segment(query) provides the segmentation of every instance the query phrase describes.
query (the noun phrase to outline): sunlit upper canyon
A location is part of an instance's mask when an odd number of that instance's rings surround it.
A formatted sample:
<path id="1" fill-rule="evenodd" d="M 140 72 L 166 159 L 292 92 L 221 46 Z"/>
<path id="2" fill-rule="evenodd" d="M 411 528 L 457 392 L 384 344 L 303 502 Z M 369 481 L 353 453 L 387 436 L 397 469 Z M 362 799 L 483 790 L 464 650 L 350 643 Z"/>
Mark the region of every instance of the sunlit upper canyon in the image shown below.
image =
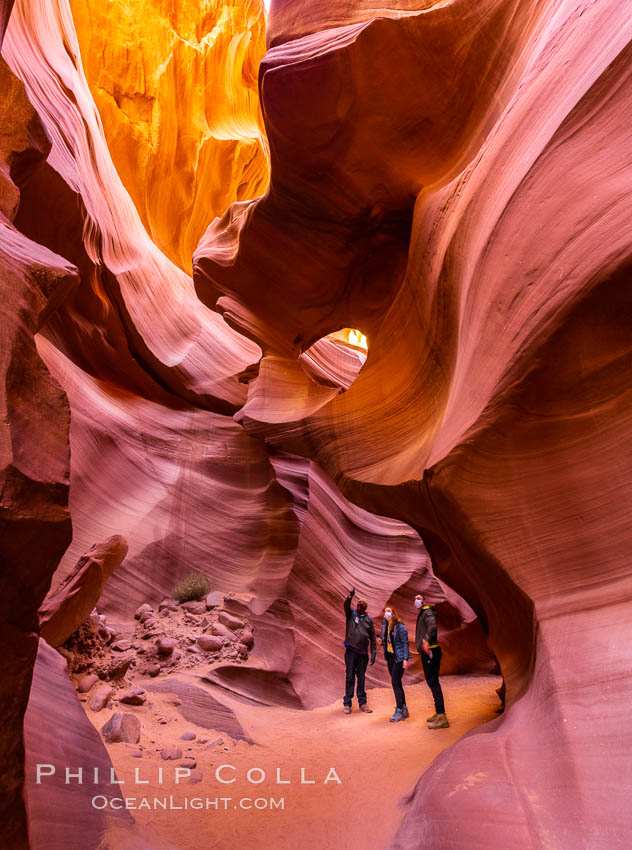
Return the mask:
<path id="1" fill-rule="evenodd" d="M 306 841 L 314 848 L 626 848 L 630 846 L 629 648 L 630 532 L 632 160 L 628 128 L 632 17 L 622 0 L 419 0 L 324 2 L 289 0 L 4 0 L 0 3 L 1 563 L 3 845 L 15 850 L 187 850 L 197 846 L 295 849 Z M 409 631 L 406 722 L 389 723 L 395 692 L 384 641 L 366 675 L 369 712 L 343 713 L 345 601 L 353 587 L 380 635 L 383 611 L 394 609 Z M 261 811 L 149 811 L 116 803 L 122 796 L 219 797 L 222 765 L 230 765 L 233 799 L 264 799 Z M 432 728 L 432 698 L 419 660 L 417 593 L 436 610 L 447 724 Z"/>

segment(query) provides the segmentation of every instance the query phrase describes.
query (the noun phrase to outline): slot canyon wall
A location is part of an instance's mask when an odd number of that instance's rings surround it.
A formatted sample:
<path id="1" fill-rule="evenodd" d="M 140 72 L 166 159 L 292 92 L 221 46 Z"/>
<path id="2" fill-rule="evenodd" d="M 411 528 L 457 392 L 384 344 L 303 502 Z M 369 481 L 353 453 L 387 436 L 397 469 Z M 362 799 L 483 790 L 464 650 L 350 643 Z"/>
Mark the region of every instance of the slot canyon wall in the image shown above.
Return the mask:
<path id="1" fill-rule="evenodd" d="M 37 651 L 37 612 L 50 585 L 57 588 L 91 546 L 120 534 L 129 552 L 104 587 L 98 609 L 125 620 L 141 602 L 157 602 L 190 569 L 202 569 L 255 626 L 256 644 L 246 664 L 215 667 L 209 680 L 261 701 L 310 708 L 340 696 L 322 661 L 341 655 L 328 636 L 339 628 L 341 598 L 350 583 L 362 588 L 372 610 L 405 600 L 421 586 L 446 608 L 448 670 L 491 670 L 497 657 L 506 683 L 508 711 L 436 758 L 409 799 L 394 847 L 627 847 L 632 772 L 628 726 L 630 695 L 630 495 L 631 147 L 628 126 L 632 18 L 621 0 L 470 0 L 320 3 L 274 0 L 266 22 L 259 0 L 120 1 L 116 16 L 104 0 L 18 0 L 1 6 L 0 164 L 2 312 L 2 650 L 8 662 L 2 701 L 11 701 L 0 756 L 15 769 L 2 805 L 14 847 L 27 846 L 21 727 Z M 41 649 L 35 676 L 53 677 L 62 701 L 58 665 Z M 346 327 L 367 334 L 368 352 L 336 332 Z M 45 813 L 32 807 L 31 839 L 45 827 Z M 36 677 L 30 713 L 41 704 Z"/>

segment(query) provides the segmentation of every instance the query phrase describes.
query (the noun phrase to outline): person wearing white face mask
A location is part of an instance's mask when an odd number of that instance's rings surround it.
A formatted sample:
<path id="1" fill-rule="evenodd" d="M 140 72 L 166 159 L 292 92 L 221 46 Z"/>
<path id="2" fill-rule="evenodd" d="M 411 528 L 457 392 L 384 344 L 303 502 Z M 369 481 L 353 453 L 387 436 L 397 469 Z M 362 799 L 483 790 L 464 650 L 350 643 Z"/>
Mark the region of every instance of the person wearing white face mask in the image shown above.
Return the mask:
<path id="1" fill-rule="evenodd" d="M 402 684 L 403 673 L 407 669 L 410 657 L 408 638 L 408 632 L 404 624 L 399 618 L 391 605 L 384 609 L 384 619 L 382 623 L 380 642 L 384 647 L 384 653 L 387 664 L 396 701 L 396 709 L 390 720 L 395 723 L 409 717 L 404 690 Z"/>
<path id="2" fill-rule="evenodd" d="M 415 607 L 419 610 L 416 625 L 415 643 L 421 658 L 425 679 L 432 693 L 435 707 L 435 714 L 427 718 L 428 728 L 433 730 L 450 727 L 446 715 L 443 695 L 439 679 L 439 672 L 442 652 L 437 640 L 437 623 L 436 614 L 433 607 L 424 603 L 423 595 L 419 594 L 415 598 Z"/>

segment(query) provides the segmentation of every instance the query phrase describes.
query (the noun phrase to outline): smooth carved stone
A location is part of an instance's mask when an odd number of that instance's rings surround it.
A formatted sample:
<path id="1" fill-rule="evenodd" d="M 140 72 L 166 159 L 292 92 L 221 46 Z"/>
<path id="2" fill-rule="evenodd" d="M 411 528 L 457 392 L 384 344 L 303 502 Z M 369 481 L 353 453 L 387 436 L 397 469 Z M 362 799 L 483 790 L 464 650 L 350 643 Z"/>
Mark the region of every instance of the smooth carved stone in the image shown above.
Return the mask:
<path id="1" fill-rule="evenodd" d="M 109 702 L 113 693 L 112 688 L 108 686 L 102 686 L 97 689 L 94 692 L 91 696 L 88 704 L 90 709 L 95 712 L 101 711 Z"/>
<path id="2" fill-rule="evenodd" d="M 221 649 L 225 642 L 223 637 L 211 635 L 202 635 L 197 638 L 197 643 L 200 649 L 207 651 L 217 651 Z"/>
<path id="3" fill-rule="evenodd" d="M 234 631 L 244 628 L 245 622 L 238 618 L 233 616 L 225 611 L 221 611 L 218 616 L 219 622 L 220 622 L 230 629 Z"/>
<path id="4" fill-rule="evenodd" d="M 128 549 L 127 541 L 119 535 L 114 535 L 103 543 L 93 545 L 89 551 L 81 557 L 72 571 L 60 585 L 46 597 L 39 610 L 40 626 L 40 634 L 53 646 L 59 646 L 87 619 L 101 595 L 105 582 L 120 565 L 126 556 Z"/>
<path id="5" fill-rule="evenodd" d="M 94 674 L 90 674 L 83 676 L 77 680 L 77 691 L 80 693 L 85 693 L 89 691 L 98 680 L 98 676 Z"/>
<path id="6" fill-rule="evenodd" d="M 132 713 L 115 712 L 101 730 L 104 740 L 108 743 L 116 743 L 120 742 L 131 743 L 138 743 L 141 731 L 141 723 L 138 717 Z"/>

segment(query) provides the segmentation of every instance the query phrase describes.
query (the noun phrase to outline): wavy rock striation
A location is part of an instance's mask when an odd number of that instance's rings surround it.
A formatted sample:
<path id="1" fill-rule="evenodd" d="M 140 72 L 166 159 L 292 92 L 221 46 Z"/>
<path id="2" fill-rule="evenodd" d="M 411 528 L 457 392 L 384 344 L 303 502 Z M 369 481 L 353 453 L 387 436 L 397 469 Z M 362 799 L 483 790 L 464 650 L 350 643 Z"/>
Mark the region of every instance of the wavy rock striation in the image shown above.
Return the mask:
<path id="1" fill-rule="evenodd" d="M 260 344 L 267 354 L 238 421 L 268 444 L 315 459 L 351 500 L 376 513 L 398 517 L 420 532 L 439 577 L 466 598 L 487 630 L 507 684 L 507 717 L 445 752 L 421 780 L 411 800 L 395 846 L 455 846 L 624 845 L 630 825 L 622 810 L 632 779 L 620 731 L 632 687 L 622 640 L 628 621 L 629 475 L 630 403 L 629 286 L 632 233 L 626 117 L 630 95 L 630 19 L 618 2 L 490 2 L 475 5 L 456 1 L 416 10 L 402 5 L 384 17 L 369 4 L 351 3 L 335 15 L 302 3 L 280 3 L 271 12 L 271 48 L 261 65 L 260 86 L 272 161 L 271 188 L 263 200 L 233 208 L 210 226 L 195 255 L 196 291 Z M 362 371 L 348 391 L 306 406 L 310 377 L 283 416 L 259 403 L 304 347 L 343 324 L 368 332 L 371 349 Z M 475 763 L 476 779 L 464 783 Z"/>
<path id="2" fill-rule="evenodd" d="M 234 200 L 244 200 L 264 193 L 268 179 L 267 151 L 257 96 L 257 68 L 264 51 L 264 14 L 260 0 L 227 3 L 210 0 L 165 3 L 152 0 L 117 0 L 115 15 L 108 0 L 72 0 L 71 8 L 86 76 L 99 113 L 112 160 L 153 241 L 175 263 L 189 273 L 192 253 L 206 225 Z"/>
<path id="3" fill-rule="evenodd" d="M 10 221 L 19 202 L 20 187 L 47 154 L 50 147 L 37 116 L 28 101 L 23 86 L 0 59 L 0 273 L 0 479 L 0 650 L 3 661 L 3 675 L 0 690 L 3 724 L 0 757 L 3 766 L 0 805 L 4 839 L 11 848 L 27 847 L 27 829 L 22 790 L 24 770 L 23 716 L 27 705 L 38 641 L 38 609 L 49 588 L 54 569 L 70 540 L 71 528 L 68 507 L 69 460 L 69 412 L 67 399 L 37 354 L 34 336 L 77 284 L 76 269 L 64 259 L 19 233 Z M 4 24 L 10 3 L 0 20 Z"/>
<path id="4" fill-rule="evenodd" d="M 15 221 L 0 228 L 8 286 L 7 339 L 21 341 L 36 392 L 18 397 L 7 378 L 7 466 L 35 479 L 27 448 L 41 444 L 41 411 L 50 420 L 46 478 L 58 500 L 36 502 L 50 522 L 35 589 L 19 596 L 26 607 L 19 620 L 34 655 L 37 607 L 67 540 L 67 403 L 42 366 L 32 341 L 71 405 L 70 509 L 75 533 L 55 579 L 61 583 L 94 541 L 121 534 L 129 542 L 129 555 L 105 586 L 99 609 L 124 621 L 142 601 L 158 602 L 188 569 L 203 569 L 226 599 L 226 609 L 254 624 L 254 646 L 246 663 L 212 665 L 206 678 L 250 699 L 310 707 L 340 695 L 328 671 L 341 654 L 341 600 L 349 583 L 361 588 L 375 614 L 389 599 L 406 613 L 413 588 L 439 594 L 452 669 L 488 669 L 496 654 L 507 686 L 506 716 L 442 753 L 413 792 L 394 846 L 626 846 L 631 755 L 622 734 L 631 688 L 624 641 L 629 618 L 630 299 L 632 224 L 628 115 L 632 24 L 619 0 L 396 1 L 384 10 L 370 0 L 327 5 L 288 0 L 274 4 L 258 83 L 272 172 L 265 196 L 265 147 L 253 92 L 263 27 L 259 3 L 206 4 L 195 28 L 186 20 L 191 7 L 128 0 L 114 21 L 100 2 L 16 0 L 2 53 L 38 113 L 52 148 L 49 153 L 31 115 L 1 138 L 3 208 Z M 155 31 L 130 64 L 120 60 L 141 38 L 131 14 L 158 10 Z M 194 254 L 194 282 L 186 273 L 191 247 L 202 227 L 230 201 L 235 202 L 209 225 Z M 356 328 L 369 338 L 369 354 L 345 340 L 344 328 Z M 174 93 L 182 91 L 187 127 L 174 120 Z M 197 87 L 224 79 L 222 96 L 206 98 Z M 19 541 L 22 513 L 9 534 Z M 30 673 L 16 678 L 25 695 Z M 185 61 L 193 84 L 181 83 Z"/>

